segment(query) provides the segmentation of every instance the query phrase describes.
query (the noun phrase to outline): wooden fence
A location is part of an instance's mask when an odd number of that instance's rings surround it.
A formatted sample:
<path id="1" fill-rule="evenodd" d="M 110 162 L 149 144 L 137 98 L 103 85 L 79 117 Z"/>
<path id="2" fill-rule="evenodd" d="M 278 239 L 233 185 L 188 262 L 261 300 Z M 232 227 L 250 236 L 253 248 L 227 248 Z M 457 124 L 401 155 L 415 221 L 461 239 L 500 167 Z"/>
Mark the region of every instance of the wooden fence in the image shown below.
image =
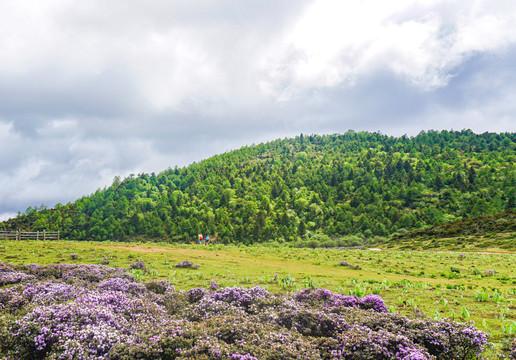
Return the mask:
<path id="1" fill-rule="evenodd" d="M 21 231 L 0 231 L 0 239 L 11 240 L 60 240 L 60 231 Z"/>

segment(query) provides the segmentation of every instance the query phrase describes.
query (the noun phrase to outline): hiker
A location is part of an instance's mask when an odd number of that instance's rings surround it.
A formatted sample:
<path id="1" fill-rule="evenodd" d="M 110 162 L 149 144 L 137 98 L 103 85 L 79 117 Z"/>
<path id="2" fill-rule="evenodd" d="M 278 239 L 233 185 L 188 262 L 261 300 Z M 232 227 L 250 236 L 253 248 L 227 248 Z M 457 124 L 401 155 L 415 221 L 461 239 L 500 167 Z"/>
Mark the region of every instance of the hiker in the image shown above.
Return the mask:
<path id="1" fill-rule="evenodd" d="M 209 238 L 209 234 L 207 234 L 205 240 L 205 245 L 208 245 L 210 241 Z"/>
<path id="2" fill-rule="evenodd" d="M 201 245 L 203 240 L 203 236 L 202 233 L 199 233 L 199 245 Z"/>

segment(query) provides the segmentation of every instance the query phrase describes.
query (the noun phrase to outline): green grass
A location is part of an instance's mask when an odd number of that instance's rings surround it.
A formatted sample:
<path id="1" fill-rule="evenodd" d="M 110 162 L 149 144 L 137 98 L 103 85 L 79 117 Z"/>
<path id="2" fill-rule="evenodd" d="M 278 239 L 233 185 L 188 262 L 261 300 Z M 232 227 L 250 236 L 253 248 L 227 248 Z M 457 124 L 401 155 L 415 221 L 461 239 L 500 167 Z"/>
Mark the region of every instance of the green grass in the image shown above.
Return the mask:
<path id="1" fill-rule="evenodd" d="M 394 238 L 386 242 L 381 244 L 382 247 L 400 250 L 410 249 L 427 250 L 433 250 L 437 249 L 441 250 L 464 251 L 506 252 L 514 251 L 516 244 L 516 232 L 512 231 L 502 233 L 497 233 L 481 235 L 468 235 L 444 237 L 438 237 L 416 236 L 412 238 Z"/>
<path id="2" fill-rule="evenodd" d="M 140 260 L 147 264 L 147 271 L 133 271 L 135 276 L 143 281 L 155 279 L 169 279 L 179 290 L 198 286 L 207 287 L 213 279 L 223 286 L 262 286 L 273 292 L 288 292 L 307 287 L 326 288 L 336 292 L 361 296 L 371 293 L 381 294 L 390 310 L 406 314 L 421 311 L 433 318 L 452 318 L 459 321 L 474 321 L 478 328 L 492 334 L 495 342 L 507 336 L 516 334 L 516 255 L 507 253 L 488 253 L 390 250 L 386 251 L 362 250 L 266 248 L 211 245 L 207 247 L 194 245 L 144 244 L 50 241 L 0 241 L 0 261 L 13 264 L 100 263 L 107 257 L 110 266 L 128 268 L 131 263 Z M 186 259 L 201 265 L 198 270 L 175 268 L 175 264 Z M 343 260 L 360 266 L 360 271 L 338 265 Z M 71 257 L 71 253 L 79 255 L 75 261 Z"/>

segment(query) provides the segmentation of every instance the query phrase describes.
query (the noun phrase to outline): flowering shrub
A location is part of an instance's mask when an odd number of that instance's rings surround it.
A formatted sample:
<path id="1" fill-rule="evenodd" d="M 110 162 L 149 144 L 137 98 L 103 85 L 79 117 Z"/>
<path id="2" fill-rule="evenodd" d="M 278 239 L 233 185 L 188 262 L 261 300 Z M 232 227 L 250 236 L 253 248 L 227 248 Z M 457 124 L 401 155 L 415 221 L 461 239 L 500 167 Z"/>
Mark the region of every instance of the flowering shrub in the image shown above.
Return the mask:
<path id="1" fill-rule="evenodd" d="M 18 287 L 11 287 L 6 289 L 0 289 L 0 311 L 11 313 L 21 309 L 26 303 L 26 299 L 23 297 L 21 295 L 17 288 Z"/>
<path id="2" fill-rule="evenodd" d="M 145 283 L 145 287 L 148 289 L 147 290 L 153 293 L 162 295 L 175 291 L 175 287 L 167 280 L 156 280 Z"/>
<path id="3" fill-rule="evenodd" d="M 313 305 L 319 304 L 320 305 L 322 304 L 327 307 L 337 307 L 341 306 L 346 307 L 351 307 L 358 306 L 359 302 L 358 298 L 355 296 L 350 296 L 335 294 L 329 290 L 325 289 L 320 289 L 314 290 L 307 288 L 297 292 L 294 297 L 297 301 L 307 303 Z M 380 299 L 379 301 L 384 301 Z"/>
<path id="4" fill-rule="evenodd" d="M 192 262 L 188 260 L 183 260 L 185 261 L 180 262 L 175 265 L 175 267 L 180 268 L 186 268 L 197 269 L 201 266 L 199 264 L 195 264 Z"/>
<path id="5" fill-rule="evenodd" d="M 167 281 L 157 281 L 141 284 L 121 270 L 98 265 L 6 266 L 0 263 L 0 275 L 18 273 L 25 275 L 25 280 L 0 288 L 0 358 L 13 359 L 110 359 L 120 360 L 141 359 L 314 359 L 388 359 L 407 360 L 440 359 L 478 359 L 488 341 L 487 335 L 468 324 L 419 317 L 411 318 L 388 312 L 382 299 L 374 294 L 362 298 L 337 294 L 325 289 L 305 289 L 289 295 L 273 294 L 260 287 L 246 288 L 241 287 L 206 290 L 201 287 L 179 292 Z M 514 359 L 516 350 L 513 342 L 512 355 Z"/>
<path id="6" fill-rule="evenodd" d="M 25 272 L 21 272 L 16 270 L 10 265 L 4 263 L 0 261 L 0 286 L 4 285 L 13 284 L 24 282 L 31 280 L 35 278 L 33 275 L 27 274 Z"/>
<path id="7" fill-rule="evenodd" d="M 213 280 L 210 283 L 210 289 L 214 291 L 215 290 L 220 287 L 220 284 Z"/>
<path id="8" fill-rule="evenodd" d="M 15 272 L 0 272 L 0 285 L 14 284 L 22 282 L 24 282 L 35 279 L 36 278 L 32 275 L 21 272 L 13 271 Z"/>
<path id="9" fill-rule="evenodd" d="M 516 360 L 516 338 L 515 338 L 512 343 L 511 359 Z"/>
<path id="10" fill-rule="evenodd" d="M 246 309 L 248 309 L 250 305 L 261 299 L 266 299 L 272 295 L 266 290 L 260 287 L 255 287 L 247 289 L 242 287 L 236 287 L 234 288 L 227 288 L 219 290 L 214 293 L 207 295 L 215 300 L 222 301 Z"/>
<path id="11" fill-rule="evenodd" d="M 144 270 L 146 266 L 144 262 L 140 261 L 136 261 L 130 265 L 130 269 Z"/>
<path id="12" fill-rule="evenodd" d="M 146 289 L 145 285 L 131 281 L 127 279 L 119 278 L 111 278 L 104 281 L 99 284 L 98 287 L 99 290 L 107 290 L 120 291 L 125 293 L 129 293 L 134 295 L 141 294 L 145 293 Z"/>
<path id="13" fill-rule="evenodd" d="M 378 295 L 370 294 L 360 299 L 358 303 L 359 303 L 360 308 L 365 309 L 372 309 L 376 311 L 377 312 L 388 312 L 388 310 L 384 302 L 380 296 Z"/>
<path id="14" fill-rule="evenodd" d="M 191 289 L 186 292 L 186 297 L 189 303 L 195 303 L 200 301 L 206 294 L 207 293 L 205 289 L 200 287 L 198 288 Z"/>
<path id="15" fill-rule="evenodd" d="M 302 334 L 307 336 L 322 337 L 332 337 L 347 330 L 350 327 L 347 323 L 345 318 L 336 314 L 327 313 L 323 311 L 307 307 L 295 308 L 288 308 L 278 313 L 277 324 L 288 329 L 293 329 Z"/>
<path id="16" fill-rule="evenodd" d="M 81 287 L 76 286 L 63 283 L 59 283 L 46 281 L 32 284 L 28 282 L 21 292 L 22 297 L 27 301 L 39 305 L 50 305 L 56 302 L 67 302 L 85 293 L 85 289 Z"/>
<path id="17" fill-rule="evenodd" d="M 331 338 L 324 338 L 319 345 L 325 353 L 330 354 L 333 358 L 356 359 L 401 359 L 405 360 L 426 359 L 435 359 L 435 357 L 428 353 L 422 346 L 415 343 L 405 336 L 389 332 L 383 330 L 375 331 L 366 327 L 354 326 L 346 331 L 337 334 Z"/>
<path id="18" fill-rule="evenodd" d="M 223 301 L 219 301 L 209 297 L 203 297 L 202 299 L 186 308 L 184 309 L 185 317 L 190 321 L 200 321 L 216 317 L 231 315 L 234 316 L 246 316 L 246 312 L 242 309 L 235 305 Z"/>
<path id="19" fill-rule="evenodd" d="M 486 276 L 491 277 L 495 275 L 496 273 L 496 271 L 492 269 L 490 269 L 485 271 L 484 270 L 483 275 Z"/>

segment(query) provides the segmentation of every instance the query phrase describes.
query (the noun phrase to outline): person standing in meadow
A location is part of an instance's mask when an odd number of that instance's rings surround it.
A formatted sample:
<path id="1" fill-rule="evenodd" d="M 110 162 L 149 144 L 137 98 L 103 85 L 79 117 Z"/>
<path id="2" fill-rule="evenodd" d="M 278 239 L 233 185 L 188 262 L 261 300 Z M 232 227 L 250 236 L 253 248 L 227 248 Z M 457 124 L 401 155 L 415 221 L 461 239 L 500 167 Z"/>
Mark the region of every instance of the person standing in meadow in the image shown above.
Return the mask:
<path id="1" fill-rule="evenodd" d="M 205 238 L 205 245 L 208 245 L 210 241 L 209 234 L 207 234 Z"/>
<path id="2" fill-rule="evenodd" d="M 201 245 L 203 240 L 203 236 L 202 233 L 199 233 L 199 245 Z"/>

